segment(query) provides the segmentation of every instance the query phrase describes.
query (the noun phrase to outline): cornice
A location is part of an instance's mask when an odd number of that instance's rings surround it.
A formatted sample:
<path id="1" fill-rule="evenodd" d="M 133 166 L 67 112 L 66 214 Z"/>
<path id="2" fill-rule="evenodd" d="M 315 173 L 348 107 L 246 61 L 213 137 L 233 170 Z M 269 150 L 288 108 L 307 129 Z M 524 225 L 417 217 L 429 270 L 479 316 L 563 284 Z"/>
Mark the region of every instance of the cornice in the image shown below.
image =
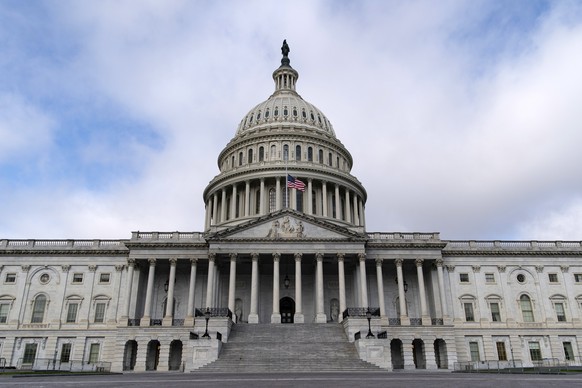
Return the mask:
<path id="1" fill-rule="evenodd" d="M 396 242 L 376 242 L 368 240 L 367 244 L 367 248 L 374 249 L 401 249 L 405 248 L 407 249 L 411 248 L 416 249 L 425 249 L 436 250 L 434 249 L 442 250 L 447 244 L 442 242 L 414 241 L 410 241 L 404 242 L 400 241 Z"/>
<path id="2" fill-rule="evenodd" d="M 560 250 L 547 250 L 542 251 L 526 250 L 443 250 L 442 253 L 443 258 L 449 256 L 582 256 L 582 251 Z"/>
<path id="3" fill-rule="evenodd" d="M 0 255 L 6 256 L 9 255 L 20 256 L 24 255 L 31 256 L 37 256 L 41 255 L 48 256 L 62 255 L 73 256 L 107 256 L 105 255 L 126 256 L 129 254 L 129 249 L 121 250 L 122 249 L 108 250 L 72 249 L 67 250 L 61 249 L 2 249 L 0 251 Z"/>

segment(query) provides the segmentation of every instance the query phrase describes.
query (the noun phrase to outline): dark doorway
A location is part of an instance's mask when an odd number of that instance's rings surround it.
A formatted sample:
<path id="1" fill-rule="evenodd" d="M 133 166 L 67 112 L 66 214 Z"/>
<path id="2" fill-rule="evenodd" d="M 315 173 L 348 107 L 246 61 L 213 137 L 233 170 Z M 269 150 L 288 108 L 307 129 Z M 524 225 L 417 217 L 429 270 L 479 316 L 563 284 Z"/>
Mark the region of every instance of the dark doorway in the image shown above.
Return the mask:
<path id="1" fill-rule="evenodd" d="M 137 351 L 138 345 L 135 340 L 131 340 L 126 342 L 124 351 L 123 366 L 123 371 L 130 371 L 134 370 L 136 362 Z"/>
<path id="2" fill-rule="evenodd" d="M 280 300 L 281 323 L 293 323 L 294 321 L 295 307 L 295 303 L 293 299 L 289 297 L 285 297 Z"/>
<path id="3" fill-rule="evenodd" d="M 393 339 L 390 344 L 391 352 L 392 366 L 394 370 L 399 369 L 404 369 L 404 365 L 403 350 L 402 341 L 399 339 Z"/>
<path id="4" fill-rule="evenodd" d="M 147 350 L 146 363 L 146 371 L 150 371 L 157 370 L 158 364 L 159 363 L 160 345 L 159 341 L 155 340 L 151 340 L 148 344 Z"/>
<path id="5" fill-rule="evenodd" d="M 182 362 L 182 350 L 183 346 L 181 340 L 175 340 L 170 343 L 169 364 L 169 371 L 179 370 Z"/>

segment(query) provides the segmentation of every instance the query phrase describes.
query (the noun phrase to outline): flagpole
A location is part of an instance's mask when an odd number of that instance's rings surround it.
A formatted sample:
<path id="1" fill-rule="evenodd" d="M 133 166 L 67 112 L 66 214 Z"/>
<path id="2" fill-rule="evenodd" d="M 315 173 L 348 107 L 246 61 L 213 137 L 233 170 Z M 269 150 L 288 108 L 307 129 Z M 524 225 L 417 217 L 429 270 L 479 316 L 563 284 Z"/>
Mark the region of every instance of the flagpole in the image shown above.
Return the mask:
<path id="1" fill-rule="evenodd" d="M 288 147 L 286 151 L 286 153 L 284 149 L 285 169 L 285 177 L 284 182 L 285 180 L 286 194 L 286 201 L 285 208 L 288 209 L 289 203 L 289 197 L 288 193 L 289 189 L 288 184 L 288 176 L 289 178 L 288 171 Z"/>

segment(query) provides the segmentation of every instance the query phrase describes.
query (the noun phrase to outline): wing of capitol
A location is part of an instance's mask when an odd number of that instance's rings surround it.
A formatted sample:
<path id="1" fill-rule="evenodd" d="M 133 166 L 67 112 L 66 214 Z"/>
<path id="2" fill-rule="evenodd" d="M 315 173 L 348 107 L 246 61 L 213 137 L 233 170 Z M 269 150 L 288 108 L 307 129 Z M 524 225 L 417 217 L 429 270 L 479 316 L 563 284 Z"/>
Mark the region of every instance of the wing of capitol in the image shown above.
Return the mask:
<path id="1" fill-rule="evenodd" d="M 204 190 L 205 220 L 202 232 L 133 232 L 128 240 L 0 240 L 0 369 L 115 371 L 311 371 L 427 369 L 459 370 L 533 367 L 537 365 L 579 365 L 582 345 L 582 249 L 581 241 L 445 241 L 436 233 L 404 232 L 366 232 L 365 217 L 367 191 L 351 172 L 353 158 L 338 138 L 327 116 L 295 92 L 299 73 L 290 65 L 288 44 L 283 42 L 281 65 L 273 73 L 275 92 L 244 115 L 234 136 L 218 156 L 219 172 Z"/>

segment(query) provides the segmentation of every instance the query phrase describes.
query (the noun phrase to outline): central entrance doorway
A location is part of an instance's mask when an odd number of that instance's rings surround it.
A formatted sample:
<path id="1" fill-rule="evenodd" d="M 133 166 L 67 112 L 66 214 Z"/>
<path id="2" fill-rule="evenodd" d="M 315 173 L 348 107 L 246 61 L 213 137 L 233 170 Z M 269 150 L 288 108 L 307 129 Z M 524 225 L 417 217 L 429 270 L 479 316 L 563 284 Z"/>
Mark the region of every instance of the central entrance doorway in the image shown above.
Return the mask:
<path id="1" fill-rule="evenodd" d="M 295 307 L 295 303 L 293 299 L 289 297 L 283 297 L 280 301 L 280 305 L 281 323 L 293 323 L 294 321 Z"/>

